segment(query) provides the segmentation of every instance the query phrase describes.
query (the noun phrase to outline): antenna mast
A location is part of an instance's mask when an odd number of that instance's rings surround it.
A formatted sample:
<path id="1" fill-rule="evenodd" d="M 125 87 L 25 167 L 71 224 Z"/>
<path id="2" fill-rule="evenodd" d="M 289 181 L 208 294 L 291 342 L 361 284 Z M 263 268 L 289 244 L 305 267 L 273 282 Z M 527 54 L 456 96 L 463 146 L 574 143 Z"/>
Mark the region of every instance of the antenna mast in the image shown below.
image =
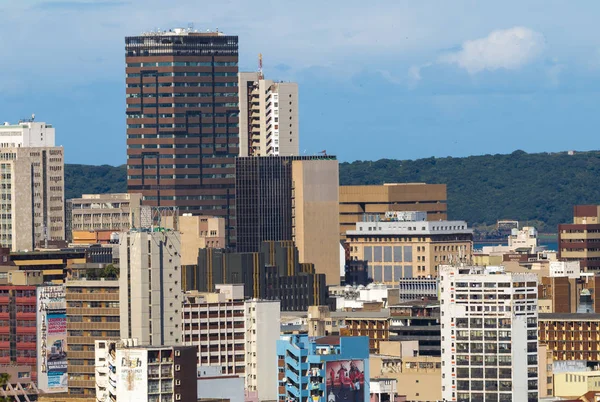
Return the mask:
<path id="1" fill-rule="evenodd" d="M 263 66 L 262 53 L 259 53 L 258 58 L 258 69 L 259 79 L 264 79 L 263 70 Z"/>

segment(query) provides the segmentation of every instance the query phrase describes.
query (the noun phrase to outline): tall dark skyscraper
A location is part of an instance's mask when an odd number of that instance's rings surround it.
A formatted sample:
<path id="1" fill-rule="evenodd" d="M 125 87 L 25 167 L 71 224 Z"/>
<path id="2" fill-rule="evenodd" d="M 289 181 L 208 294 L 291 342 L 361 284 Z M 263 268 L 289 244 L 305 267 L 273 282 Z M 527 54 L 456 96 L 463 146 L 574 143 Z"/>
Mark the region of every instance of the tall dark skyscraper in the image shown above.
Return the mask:
<path id="1" fill-rule="evenodd" d="M 235 158 L 239 152 L 238 38 L 217 32 L 200 33 L 189 29 L 175 29 L 167 32 L 152 32 L 125 38 L 126 54 L 127 152 L 128 192 L 143 193 L 145 205 L 170 207 L 177 206 L 182 213 L 225 217 L 227 241 L 230 246 L 235 246 Z"/>

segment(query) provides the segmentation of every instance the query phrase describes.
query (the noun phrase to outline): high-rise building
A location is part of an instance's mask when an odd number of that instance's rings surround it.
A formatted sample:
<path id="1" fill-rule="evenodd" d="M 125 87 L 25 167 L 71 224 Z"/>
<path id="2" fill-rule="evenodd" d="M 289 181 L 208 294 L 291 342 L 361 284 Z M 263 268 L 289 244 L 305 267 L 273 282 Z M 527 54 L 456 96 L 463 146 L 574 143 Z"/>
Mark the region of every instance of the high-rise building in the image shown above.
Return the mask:
<path id="1" fill-rule="evenodd" d="M 65 237 L 64 184 L 64 169 L 63 148 L 54 146 L 55 129 L 50 125 L 42 122 L 36 122 L 32 120 L 13 125 L 6 123 L 0 127 L 0 215 L 0 246 L 10 248 L 14 251 L 31 250 L 47 241 L 63 241 Z"/>
<path id="2" fill-rule="evenodd" d="M 120 332 L 123 339 L 136 338 L 141 343 L 149 345 L 181 345 L 182 323 L 181 307 L 183 299 L 181 283 L 180 256 L 181 244 L 179 232 L 168 230 L 153 231 L 141 229 L 120 234 L 120 275 L 119 279 L 120 291 Z"/>
<path id="3" fill-rule="evenodd" d="M 245 301 L 246 357 L 246 389 L 251 392 L 257 392 L 259 401 L 273 401 L 278 399 L 278 378 L 277 355 L 276 347 L 280 332 L 280 301 L 254 300 Z"/>
<path id="4" fill-rule="evenodd" d="M 235 245 L 235 198 L 234 159 L 239 153 L 238 54 L 238 38 L 218 32 L 201 33 L 190 29 L 175 29 L 167 31 L 152 32 L 125 38 L 126 64 L 127 142 L 128 192 L 143 193 L 143 204 L 155 206 L 178 207 L 179 211 L 200 215 L 220 216 L 226 218 L 227 240 L 231 245 Z"/>
<path id="5" fill-rule="evenodd" d="M 340 239 L 345 240 L 347 230 L 354 230 L 356 223 L 361 221 L 364 214 L 374 214 L 383 215 L 389 211 L 417 211 L 426 212 L 428 221 L 447 220 L 446 184 L 406 183 L 387 183 L 383 185 L 352 185 L 339 187 L 340 217 Z"/>
<path id="6" fill-rule="evenodd" d="M 356 228 L 346 233 L 349 246 L 351 259 L 368 261 L 369 277 L 376 283 L 397 284 L 404 278 L 418 278 L 437 277 L 438 267 L 449 263 L 469 259 L 472 253 L 473 230 L 468 227 L 466 221 L 426 221 L 426 212 L 409 212 L 387 211 L 384 217 L 377 215 L 365 215 L 362 222 L 356 223 Z"/>
<path id="7" fill-rule="evenodd" d="M 81 278 L 77 280 L 67 280 L 65 284 L 67 303 L 67 355 L 68 371 L 70 379 L 68 385 L 70 394 L 93 398 L 96 392 L 94 377 L 95 358 L 94 351 L 96 340 L 120 339 L 119 280 L 105 278 L 101 279 Z"/>
<path id="8" fill-rule="evenodd" d="M 66 234 L 68 241 L 77 244 L 109 243 L 114 232 L 127 231 L 132 228 L 141 227 L 142 208 L 141 204 L 142 198 L 141 194 L 128 193 L 122 194 L 114 193 L 112 194 L 83 194 L 81 198 L 69 199 L 66 204 L 67 213 Z"/>
<path id="9" fill-rule="evenodd" d="M 239 74 L 240 108 L 240 156 L 288 156 L 299 155 L 298 84 L 290 82 L 276 82 L 264 79 L 261 72 L 243 72 Z"/>
<path id="10" fill-rule="evenodd" d="M 290 156 L 288 157 L 255 157 L 237 158 L 236 163 L 237 246 L 238 252 L 255 252 L 259 250 L 263 241 L 294 241 L 298 248 L 300 263 L 314 263 L 316 273 L 326 274 L 327 285 L 337 285 L 340 281 L 340 249 L 338 232 L 339 220 L 338 184 L 339 180 L 338 161 L 332 156 Z"/>
<path id="11" fill-rule="evenodd" d="M 504 272 L 503 267 L 471 267 L 457 266 L 440 266 L 440 280 L 442 340 L 442 395 L 444 400 L 461 402 L 474 401 L 538 401 L 538 333 L 537 274 Z"/>
<path id="12" fill-rule="evenodd" d="M 560 224 L 558 227 L 558 258 L 567 261 L 580 261 L 581 271 L 600 271 L 600 234 L 600 205 L 578 205 L 574 207 L 574 214 L 573 223 L 569 224 Z"/>

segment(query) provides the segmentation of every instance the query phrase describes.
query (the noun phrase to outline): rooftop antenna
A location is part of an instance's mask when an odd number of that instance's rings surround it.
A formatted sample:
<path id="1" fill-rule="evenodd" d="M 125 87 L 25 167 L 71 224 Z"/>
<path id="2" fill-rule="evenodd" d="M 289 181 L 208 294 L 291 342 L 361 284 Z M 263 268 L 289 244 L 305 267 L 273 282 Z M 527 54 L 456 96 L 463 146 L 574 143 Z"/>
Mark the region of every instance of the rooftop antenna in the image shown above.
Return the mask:
<path id="1" fill-rule="evenodd" d="M 31 121 L 32 123 L 35 119 L 35 113 L 32 113 L 31 117 Z"/>
<path id="2" fill-rule="evenodd" d="M 194 24 L 195 23 L 191 22 L 189 23 L 188 24 L 188 30 L 191 31 L 194 29 Z"/>
<path id="3" fill-rule="evenodd" d="M 259 79 L 264 79 L 263 70 L 263 66 L 262 53 L 259 53 L 258 58 L 258 69 Z"/>

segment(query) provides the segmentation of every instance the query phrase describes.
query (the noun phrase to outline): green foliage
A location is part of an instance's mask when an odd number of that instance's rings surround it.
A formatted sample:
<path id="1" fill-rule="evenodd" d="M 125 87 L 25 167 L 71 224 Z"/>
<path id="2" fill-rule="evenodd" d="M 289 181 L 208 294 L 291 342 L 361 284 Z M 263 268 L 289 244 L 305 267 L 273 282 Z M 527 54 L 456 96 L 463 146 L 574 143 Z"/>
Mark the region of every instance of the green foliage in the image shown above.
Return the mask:
<path id="1" fill-rule="evenodd" d="M 487 155 L 462 158 L 430 158 L 414 160 L 398 160 L 358 161 L 340 164 L 340 185 L 377 184 L 399 182 L 419 182 L 447 184 L 448 198 L 448 214 L 450 219 L 463 219 L 477 227 L 493 225 L 500 219 L 515 219 L 522 222 L 536 225 L 540 232 L 556 232 L 558 224 L 571 222 L 573 206 L 579 204 L 600 204 L 600 186 L 594 186 L 600 174 L 600 151 L 583 152 L 572 155 L 565 153 L 548 153 L 528 154 L 522 151 L 516 151 L 508 155 Z M 66 198 L 74 198 L 86 193 L 126 192 L 126 167 L 75 165 L 65 165 Z"/>
<path id="2" fill-rule="evenodd" d="M 377 184 L 399 182 L 419 182 L 447 184 L 449 218 L 465 220 L 474 226 L 494 225 L 498 219 L 515 219 L 525 223 L 536 224 L 540 232 L 556 232 L 558 224 L 571 222 L 573 206 L 579 204 L 600 204 L 600 187 L 595 185 L 600 173 L 600 152 L 584 152 L 571 155 L 564 153 L 550 153 L 528 154 L 522 151 L 516 151 L 508 155 L 489 155 L 460 158 L 431 158 L 405 161 L 384 159 L 372 162 L 362 161 L 340 164 L 340 185 Z"/>
<path id="3" fill-rule="evenodd" d="M 115 167 L 107 165 L 98 166 L 65 164 L 65 199 L 77 198 L 84 194 L 119 193 L 127 192 L 126 181 L 126 165 Z"/>
<path id="4" fill-rule="evenodd" d="M 7 373 L 1 373 L 0 376 L 0 388 L 3 388 L 9 383 L 10 379 L 10 375 Z M 0 397 L 0 402 L 9 402 L 11 398 L 7 397 Z"/>
<path id="5" fill-rule="evenodd" d="M 118 279 L 119 275 L 119 269 L 112 264 L 107 264 L 104 268 L 100 269 L 91 268 L 87 269 L 85 275 L 87 279 L 92 280 L 103 278 L 112 279 Z"/>

